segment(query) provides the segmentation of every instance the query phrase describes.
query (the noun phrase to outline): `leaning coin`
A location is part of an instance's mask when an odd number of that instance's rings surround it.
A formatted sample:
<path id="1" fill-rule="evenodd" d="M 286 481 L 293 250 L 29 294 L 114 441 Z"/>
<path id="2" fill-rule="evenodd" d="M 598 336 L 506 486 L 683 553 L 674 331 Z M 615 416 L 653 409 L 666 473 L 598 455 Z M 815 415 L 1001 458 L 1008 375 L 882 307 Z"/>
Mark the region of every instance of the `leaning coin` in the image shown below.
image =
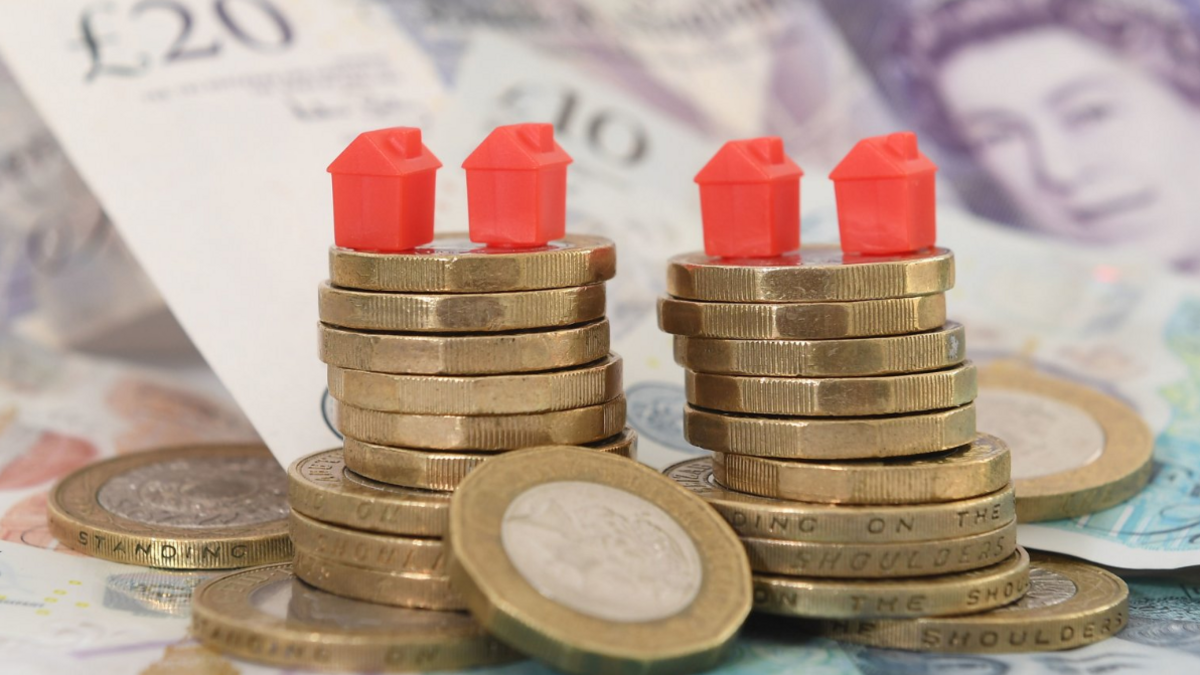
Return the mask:
<path id="1" fill-rule="evenodd" d="M 1019 545 L 1016 552 L 1004 562 L 981 569 L 933 577 L 879 580 L 825 579 L 754 574 L 754 610 L 766 613 L 816 618 L 902 618 L 971 614 L 988 611 L 1020 599 L 1029 587 L 1029 555 Z"/>
<path id="2" fill-rule="evenodd" d="M 669 297 L 660 298 L 658 304 L 659 325 L 663 331 L 671 334 L 696 337 L 755 340 L 795 339 L 808 340 L 854 338 L 907 334 L 936 329 L 946 322 L 945 295 L 940 293 L 915 297 L 832 303 L 755 304 L 700 302 Z"/>
<path id="3" fill-rule="evenodd" d="M 173 569 L 218 569 L 250 566 L 289 559 L 293 551 L 287 535 L 287 477 L 265 445 L 191 445 L 126 455 L 88 465 L 63 478 L 51 491 L 47 505 L 50 532 L 62 543 L 82 553 L 118 562 Z"/>
<path id="4" fill-rule="evenodd" d="M 323 559 L 378 571 L 444 575 L 445 552 L 441 539 L 378 534 L 321 522 L 293 511 L 290 518 L 290 533 L 296 550 Z"/>
<path id="5" fill-rule="evenodd" d="M 649 468 L 605 454 L 540 448 L 499 455 L 471 473 L 455 494 L 450 515 L 451 577 L 472 612 L 493 635 L 560 670 L 573 673 L 615 672 L 680 673 L 707 669 L 716 663 L 746 617 L 750 606 L 749 568 L 741 545 L 726 523 L 701 500 Z"/>
<path id="6" fill-rule="evenodd" d="M 713 453 L 713 475 L 721 485 L 730 489 L 762 496 L 813 502 L 844 504 L 917 504 L 965 499 L 994 492 L 1008 484 L 1010 476 L 1009 450 L 1004 442 L 993 436 L 980 433 L 972 444 L 959 449 L 922 456 L 874 460 L 857 460 L 838 462 L 790 461 L 721 453 Z"/>
<path id="7" fill-rule="evenodd" d="M 1120 632 L 1128 622 L 1128 588 L 1120 578 L 1102 569 L 1077 561 L 1036 553 L 1031 556 L 1030 587 L 1024 597 L 1015 603 L 984 613 L 970 616 L 872 621 L 825 621 L 812 623 L 814 631 L 835 639 L 886 648 L 944 652 L 1009 653 L 1071 649 L 1104 640 Z"/>
<path id="8" fill-rule="evenodd" d="M 447 493 L 393 486 L 368 479 L 346 469 L 341 448 L 314 453 L 296 460 L 289 468 L 288 500 L 294 510 L 316 520 L 374 532 L 414 536 L 441 537 L 445 533 L 449 511 L 450 497 Z"/>
<path id="9" fill-rule="evenodd" d="M 347 288 L 395 292 L 453 293 L 521 291 L 579 286 L 606 281 L 616 274 L 616 251 L 613 242 L 602 237 L 583 235 L 570 235 L 535 249 L 507 250 L 471 242 L 465 233 L 448 233 L 436 237 L 433 242 L 408 252 L 381 254 L 334 247 L 329 250 L 330 277 L 334 285 Z"/>
<path id="10" fill-rule="evenodd" d="M 406 672 L 466 668 L 515 661 L 523 657 L 488 635 L 467 613 L 404 609 L 348 599 L 309 586 L 292 575 L 291 564 L 278 564 L 234 572 L 212 579 L 198 588 L 192 598 L 192 635 L 204 645 L 236 657 L 281 667 L 343 672 Z"/>
<path id="11" fill-rule="evenodd" d="M 405 294 L 357 291 L 339 288 L 324 282 L 319 288 L 319 315 L 322 322 L 343 328 L 403 332 L 432 332 L 449 333 L 511 331 L 573 325 L 602 318 L 605 310 L 605 290 L 602 284 L 554 289 L 505 293 L 449 294 Z"/>
<path id="12" fill-rule="evenodd" d="M 344 597 L 395 606 L 439 610 L 458 610 L 466 608 L 459 595 L 451 588 L 449 578 L 442 573 L 390 572 L 364 568 L 320 557 L 298 548 L 292 564 L 294 574 L 303 581 L 315 587 Z"/>
<path id="13" fill-rule="evenodd" d="M 674 296 L 699 300 L 731 302 L 788 302 L 843 301 L 901 297 L 943 292 L 954 286 L 954 254 L 947 249 L 935 248 L 912 254 L 889 256 L 869 256 L 845 255 L 837 245 L 805 246 L 794 252 L 767 259 L 733 259 L 708 256 L 698 252 L 674 256 L 668 263 L 668 292 Z"/>
<path id="14" fill-rule="evenodd" d="M 393 447 L 368 443 L 347 437 L 344 448 L 345 461 L 355 473 L 391 484 L 434 490 L 455 490 L 469 472 L 496 453 L 456 453 Z M 598 451 L 636 459 L 637 434 L 627 426 L 621 434 L 604 440 L 580 446 L 567 446 L 593 449 Z"/>

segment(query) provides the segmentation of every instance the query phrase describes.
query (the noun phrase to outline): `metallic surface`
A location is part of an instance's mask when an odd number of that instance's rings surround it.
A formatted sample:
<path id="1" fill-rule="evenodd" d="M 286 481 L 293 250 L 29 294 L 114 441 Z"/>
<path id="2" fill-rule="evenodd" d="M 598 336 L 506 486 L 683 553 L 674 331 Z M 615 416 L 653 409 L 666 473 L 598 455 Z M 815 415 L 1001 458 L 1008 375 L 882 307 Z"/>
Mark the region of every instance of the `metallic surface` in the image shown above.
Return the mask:
<path id="1" fill-rule="evenodd" d="M 441 538 L 406 537 L 389 534 L 377 534 L 321 522 L 293 511 L 289 519 L 290 533 L 296 550 L 323 559 L 382 572 L 397 572 L 439 575 L 445 575 L 445 551 Z"/>
<path id="2" fill-rule="evenodd" d="M 347 564 L 314 555 L 309 552 L 298 549 L 292 564 L 294 576 L 317 588 L 343 597 L 394 606 L 438 610 L 464 610 L 462 599 L 451 587 L 449 578 L 443 574 L 407 572 L 386 572 Z"/>

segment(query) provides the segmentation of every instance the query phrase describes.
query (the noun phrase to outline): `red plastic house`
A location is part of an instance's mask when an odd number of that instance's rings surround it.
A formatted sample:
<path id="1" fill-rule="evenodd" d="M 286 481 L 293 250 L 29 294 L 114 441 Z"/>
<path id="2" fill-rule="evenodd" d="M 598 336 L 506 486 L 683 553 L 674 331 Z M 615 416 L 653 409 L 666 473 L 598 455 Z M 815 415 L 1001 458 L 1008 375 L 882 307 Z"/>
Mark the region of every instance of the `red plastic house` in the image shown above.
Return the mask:
<path id="1" fill-rule="evenodd" d="M 834 180 L 842 251 L 847 254 L 884 255 L 911 253 L 934 245 L 936 240 L 935 195 L 935 179 L 936 165 L 919 151 L 916 135 L 909 131 L 862 139 L 831 172 L 830 178 Z"/>
<path id="2" fill-rule="evenodd" d="M 469 229 L 471 241 L 502 247 L 538 247 L 565 235 L 566 168 L 573 160 L 555 141 L 552 124 L 529 123 L 497 127 L 464 161 L 467 179 Z"/>
<path id="3" fill-rule="evenodd" d="M 396 127 L 361 133 L 326 169 L 332 174 L 334 210 L 335 244 L 340 247 L 372 252 L 400 252 L 428 243 L 433 239 L 434 199 L 436 170 L 443 165 L 423 144 L 419 128 Z"/>
<path id="4" fill-rule="evenodd" d="M 799 217 L 801 169 L 784 153 L 782 140 L 775 136 L 727 142 L 694 178 L 700 187 L 701 206 L 706 254 L 711 256 L 726 257 L 773 257 L 798 248 L 800 241 Z"/>

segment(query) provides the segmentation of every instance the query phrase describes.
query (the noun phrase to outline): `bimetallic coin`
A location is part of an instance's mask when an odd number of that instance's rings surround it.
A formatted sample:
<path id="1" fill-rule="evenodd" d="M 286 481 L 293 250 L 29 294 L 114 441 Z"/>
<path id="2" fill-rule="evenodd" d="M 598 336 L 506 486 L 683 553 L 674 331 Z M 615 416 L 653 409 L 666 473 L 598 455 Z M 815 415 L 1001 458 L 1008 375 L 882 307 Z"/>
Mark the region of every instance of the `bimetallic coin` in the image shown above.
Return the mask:
<path id="1" fill-rule="evenodd" d="M 674 336 L 674 358 L 679 365 L 698 372 L 741 375 L 797 377 L 847 377 L 911 373 L 948 368 L 963 362 L 966 354 L 965 330 L 961 324 L 948 322 L 938 330 L 910 335 L 830 340 L 739 340 Z"/>
<path id="2" fill-rule="evenodd" d="M 1119 633 L 1128 623 L 1128 588 L 1120 578 L 1104 570 L 1081 562 L 1036 553 L 1031 556 L 1030 589 L 1018 602 L 988 612 L 971 616 L 872 621 L 829 621 L 812 623 L 815 632 L 841 640 L 886 648 L 946 652 L 989 653 L 1013 653 L 1070 649 L 1101 641 Z"/>
<path id="3" fill-rule="evenodd" d="M 521 291 L 579 286 L 606 281 L 616 275 L 616 246 L 607 238 L 585 235 L 570 235 L 535 249 L 509 250 L 471 242 L 466 233 L 448 233 L 436 237 L 434 241 L 409 252 L 380 254 L 333 247 L 329 251 L 330 278 L 334 285 L 347 288 L 394 292 L 451 293 Z"/>
<path id="4" fill-rule="evenodd" d="M 984 612 L 1019 600 L 1029 588 L 1029 555 L 1019 545 L 1016 552 L 1004 562 L 981 569 L 932 577 L 878 580 L 825 579 L 754 574 L 754 609 L 764 613 L 815 618 L 901 618 L 960 615 Z"/>
<path id="5" fill-rule="evenodd" d="M 323 282 L 319 288 L 319 316 L 323 323 L 344 328 L 401 332 L 427 332 L 450 333 L 510 331 L 575 325 L 603 318 L 605 309 L 605 290 L 603 284 L 555 289 L 504 293 L 448 294 L 405 294 L 357 291 L 339 288 Z"/>
<path id="6" fill-rule="evenodd" d="M 519 660 L 522 656 L 489 636 L 467 613 L 404 609 L 348 599 L 311 587 L 293 576 L 290 564 L 279 564 L 234 572 L 209 581 L 196 590 L 192 600 L 192 635 L 206 646 L 236 657 L 281 667 L 343 672 L 418 672 L 475 667 Z"/>
<path id="7" fill-rule="evenodd" d="M 856 338 L 909 334 L 937 329 L 946 322 L 945 298 L 943 293 L 916 297 L 832 303 L 755 304 L 700 302 L 669 297 L 660 298 L 658 304 L 659 328 L 670 334 L 694 337 L 752 340 L 810 340 Z"/>
<path id="8" fill-rule="evenodd" d="M 713 453 L 713 476 L 722 485 L 730 489 L 762 496 L 813 502 L 844 504 L 916 504 L 960 500 L 995 492 L 1009 483 L 1010 471 L 1009 451 L 1004 442 L 994 436 L 980 434 L 972 444 L 959 449 L 922 456 L 876 460 L 858 460 L 838 462 L 791 461 L 721 453 Z"/>
<path id="9" fill-rule="evenodd" d="M 388 572 L 351 565 L 317 556 L 307 551 L 297 549 L 292 565 L 293 572 L 298 578 L 315 587 L 343 597 L 401 607 L 441 610 L 460 610 L 465 608 L 460 596 L 451 588 L 449 578 L 441 574 L 406 572 Z"/>
<path id="10" fill-rule="evenodd" d="M 823 418 L 769 417 L 727 414 L 685 406 L 684 435 L 691 444 L 713 451 L 787 459 L 836 460 L 908 456 L 945 450 L 970 443 L 976 437 L 975 408 L 971 403 L 960 407 L 930 412 L 871 417 L 827 417 Z"/>
<path id="11" fill-rule="evenodd" d="M 287 478 L 267 448 L 261 445 L 191 445 L 127 455 L 91 464 L 63 478 L 50 493 L 47 506 L 50 531 L 60 542 L 82 553 L 119 562 L 174 569 L 219 569 L 251 566 L 288 559 L 293 552 L 287 534 Z"/>
<path id="12" fill-rule="evenodd" d="M 393 447 L 367 443 L 346 437 L 344 449 L 345 461 L 355 473 L 387 483 L 433 490 L 455 490 L 468 473 L 495 453 L 456 453 Z M 611 438 L 580 446 L 565 446 L 591 449 L 636 460 L 637 434 L 627 426 L 622 433 Z"/>
<path id="13" fill-rule="evenodd" d="M 447 335 L 379 333 L 346 330 L 319 323 L 320 359 L 331 366 L 384 373 L 413 374 L 476 375 L 544 371 L 583 365 L 604 358 L 610 347 L 610 327 L 607 319 L 560 329 L 538 329 L 519 332 Z"/>
<path id="14" fill-rule="evenodd" d="M 322 559 L 377 571 L 445 575 L 445 552 L 441 539 L 433 538 L 405 537 L 372 533 L 320 522 L 293 511 L 290 518 L 290 531 L 295 549 Z"/>
<path id="15" fill-rule="evenodd" d="M 599 362 L 570 369 L 536 373 L 470 376 L 403 375 L 328 367 L 328 385 L 330 394 L 339 401 L 370 410 L 418 414 L 489 415 L 552 411 L 598 405 L 622 394 L 622 360 L 611 354 Z"/>
<path id="16" fill-rule="evenodd" d="M 747 615 L 750 605 L 749 569 L 743 549 L 728 525 L 698 498 L 649 468 L 607 454 L 538 448 L 497 456 L 471 473 L 456 492 L 452 504 L 449 540 L 452 551 L 449 573 L 471 611 L 493 635 L 560 670 L 573 673 L 613 672 L 674 673 L 702 670 L 715 664 Z"/>
<path id="17" fill-rule="evenodd" d="M 698 252 L 675 256 L 668 262 L 668 292 L 674 296 L 699 300 L 748 303 L 773 302 L 849 301 L 912 296 L 944 292 L 954 286 L 954 261 L 952 251 L 939 248 L 898 256 L 868 256 L 846 255 L 835 245 L 805 246 L 795 252 L 767 259 L 735 259 L 711 257 Z"/>

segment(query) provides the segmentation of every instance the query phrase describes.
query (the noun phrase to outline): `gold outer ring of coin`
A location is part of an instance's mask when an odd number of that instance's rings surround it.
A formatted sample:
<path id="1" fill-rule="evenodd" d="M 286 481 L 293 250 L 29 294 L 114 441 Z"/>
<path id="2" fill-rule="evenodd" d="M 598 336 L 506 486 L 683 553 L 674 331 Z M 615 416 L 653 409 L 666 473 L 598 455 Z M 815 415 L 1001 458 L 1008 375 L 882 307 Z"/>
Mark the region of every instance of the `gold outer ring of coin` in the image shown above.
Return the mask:
<path id="1" fill-rule="evenodd" d="M 668 261 L 668 293 L 674 296 L 698 300 L 743 303 L 770 302 L 849 301 L 913 296 L 944 292 L 954 286 L 955 276 L 953 252 L 939 247 L 901 256 L 862 256 L 844 255 L 836 245 L 808 246 L 776 258 L 736 260 L 711 257 L 699 252 L 677 255 Z"/>
<path id="2" fill-rule="evenodd" d="M 1109 508 L 1129 499 L 1142 490 L 1151 479 L 1154 436 L 1141 416 L 1121 401 L 1077 383 L 1040 374 L 1025 367 L 996 364 L 983 369 L 979 374 L 981 390 L 1011 392 L 1050 399 L 1080 410 L 1097 424 L 1103 432 L 1104 444 L 1100 456 L 1080 467 L 1057 473 L 1015 480 L 1018 520 L 1023 523 L 1076 517 Z"/>
<path id="3" fill-rule="evenodd" d="M 947 370 L 910 374 L 846 378 L 777 378 L 718 375 L 685 371 L 686 402 L 694 406 L 727 412 L 763 415 L 830 416 L 887 415 L 937 410 L 961 406 L 973 401 L 977 391 L 975 366 L 969 361 Z"/>
<path id="4" fill-rule="evenodd" d="M 811 622 L 814 631 L 835 639 L 891 649 L 968 653 L 1012 653 L 1071 649 L 1101 641 L 1118 633 L 1128 624 L 1128 588 L 1120 578 L 1105 570 L 1077 561 L 1036 553 L 1031 556 L 1031 588 L 1023 601 L 989 612 L 967 616 L 900 620 Z M 1075 587 L 1074 595 L 1058 602 L 1052 602 L 1057 591 L 1055 584 L 1061 577 L 1069 580 Z"/>
<path id="5" fill-rule="evenodd" d="M 322 559 L 383 572 L 398 572 L 445 576 L 445 551 L 442 540 L 437 538 L 405 537 L 372 533 L 321 522 L 293 511 L 289 521 L 290 531 L 295 549 Z"/>
<path id="6" fill-rule="evenodd" d="M 452 491 L 456 489 L 469 472 L 495 453 L 454 453 L 393 447 L 367 443 L 346 436 L 343 456 L 347 464 L 357 474 L 387 483 L 424 489 Z M 622 433 L 614 437 L 582 446 L 565 446 L 591 449 L 636 460 L 637 433 L 627 426 Z"/>
<path id="7" fill-rule="evenodd" d="M 784 459 L 837 460 L 907 456 L 945 450 L 967 444 L 976 437 L 975 404 L 969 403 L 952 409 L 902 415 L 850 418 L 812 418 L 752 416 L 720 413 L 685 405 L 684 437 L 695 446 L 714 451 Z"/>
<path id="8" fill-rule="evenodd" d="M 610 280 L 616 273 L 616 249 L 612 241 L 602 237 L 587 235 L 568 235 L 536 249 L 507 250 L 470 242 L 465 232 L 440 234 L 429 244 L 409 252 L 380 254 L 333 247 L 329 251 L 330 278 L 333 284 L 347 288 L 392 292 L 451 293 L 534 290 L 586 285 Z"/>
<path id="9" fill-rule="evenodd" d="M 293 573 L 304 582 L 327 592 L 349 598 L 394 606 L 438 610 L 460 610 L 465 609 L 462 599 L 451 587 L 449 578 L 441 574 L 427 574 L 407 572 L 388 572 L 351 565 L 314 555 L 298 547 L 292 565 Z"/>
<path id="10" fill-rule="evenodd" d="M 332 398 L 358 407 L 377 411 L 419 414 L 485 415 L 530 413 L 569 409 L 601 404 L 622 394 L 622 359 L 618 356 L 611 354 L 599 362 L 569 369 L 535 373 L 464 376 L 401 375 L 328 367 L 328 388 Z"/>
<path id="11" fill-rule="evenodd" d="M 855 578 L 860 579 L 925 577 L 969 571 L 1004 561 L 1015 551 L 1017 523 L 1013 519 L 996 530 L 957 538 L 918 542 L 889 542 L 855 544 L 776 540 L 742 537 L 753 571 L 760 573 L 791 575 L 818 578 Z"/>
<path id="12" fill-rule="evenodd" d="M 605 286 L 601 284 L 553 289 L 504 293 L 446 294 L 404 294 L 358 291 L 339 288 L 322 281 L 318 295 L 319 316 L 322 322 L 343 328 L 400 332 L 434 332 L 447 333 L 512 331 L 574 325 L 603 318 L 605 310 Z"/>
<path id="13" fill-rule="evenodd" d="M 602 404 L 568 410 L 537 413 L 504 415 L 419 415 L 371 411 L 343 403 L 339 404 L 339 430 L 346 436 L 376 444 L 402 447 L 481 452 L 494 452 L 543 445 L 571 445 L 593 442 L 619 434 L 625 425 L 626 399 L 620 396 Z"/>
<path id="14" fill-rule="evenodd" d="M 694 337 L 753 340 L 780 340 L 787 339 L 810 340 L 854 338 L 910 334 L 937 329 L 946 322 L 945 296 L 941 293 L 914 297 L 833 303 L 753 304 L 703 302 L 667 297 L 658 300 L 659 327 L 666 333 Z"/>
<path id="15" fill-rule="evenodd" d="M 518 332 L 469 335 L 443 335 L 360 332 L 319 324 L 320 359 L 331 366 L 384 373 L 447 375 L 480 375 L 551 370 L 583 365 L 604 358 L 610 350 L 610 324 L 605 318 L 591 323 L 559 329 L 541 329 Z"/>
<path id="16" fill-rule="evenodd" d="M 713 453 L 713 475 L 720 484 L 730 489 L 766 497 L 812 502 L 842 504 L 917 504 L 968 499 L 997 491 L 1009 483 L 1011 466 L 1008 446 L 996 437 L 980 433 L 970 445 L 949 451 L 921 456 L 889 459 L 834 462 L 790 461 L 721 453 Z"/>
<path id="17" fill-rule="evenodd" d="M 489 461 L 468 476 L 453 498 L 449 539 L 451 548 L 450 575 L 471 611 L 490 633 L 556 668 L 569 672 L 638 672 L 646 675 L 699 671 L 716 665 L 750 610 L 750 572 L 743 548 L 728 525 L 698 498 L 648 467 L 605 454 L 535 448 L 505 455 Z M 696 593 L 687 605 L 668 616 L 634 621 L 611 620 L 575 609 L 543 594 L 522 575 L 510 558 L 502 539 L 502 527 L 514 502 L 554 483 L 584 481 L 631 494 L 662 510 L 694 545 L 702 573 Z"/>
<path id="18" fill-rule="evenodd" d="M 401 487 L 382 483 L 359 476 L 346 468 L 342 448 L 336 448 L 311 454 L 297 459 L 289 468 L 289 501 L 293 510 L 316 520 L 366 531 L 409 536 L 442 537 L 446 531 L 450 501 L 449 493 Z"/>
<path id="19" fill-rule="evenodd" d="M 283 561 L 293 556 L 286 518 L 245 526 L 184 527 L 151 524 L 123 517 L 105 508 L 99 501 L 98 491 L 113 477 L 146 466 L 186 459 L 273 458 L 263 444 L 231 445 L 191 445 L 148 451 L 106 459 L 83 467 L 62 478 L 52 489 L 47 500 L 47 516 L 50 533 L 66 546 L 91 556 L 123 563 L 170 569 L 228 569 Z"/>
<path id="20" fill-rule="evenodd" d="M 966 358 L 965 327 L 955 322 L 947 322 L 942 328 L 928 332 L 908 335 L 826 340 L 739 340 L 674 336 L 674 358 L 679 365 L 698 372 L 739 375 L 795 377 L 848 377 L 910 373 L 943 369 L 957 365 Z"/>
<path id="21" fill-rule="evenodd" d="M 1019 545 L 1016 552 L 1008 559 L 996 565 L 961 573 L 912 579 L 862 580 L 812 578 L 754 574 L 754 610 L 764 613 L 815 618 L 906 618 L 957 615 L 988 611 L 1020 599 L 1029 588 L 1030 557 Z"/>
<path id="22" fill-rule="evenodd" d="M 335 672 L 408 672 L 466 668 L 514 661 L 523 657 L 488 635 L 478 624 L 437 612 L 413 611 L 363 604 L 363 611 L 369 616 L 406 612 L 397 622 L 403 630 L 384 621 L 370 628 L 355 621 L 354 601 L 338 599 L 350 621 L 346 627 L 303 621 L 294 616 L 281 617 L 267 612 L 254 602 L 260 591 L 284 583 L 299 584 L 289 563 L 240 570 L 209 580 L 197 588 L 192 597 L 192 635 L 204 645 L 240 658 L 287 668 L 310 668 Z M 330 607 L 321 606 L 323 613 Z"/>
<path id="23" fill-rule="evenodd" d="M 670 466 L 663 473 L 702 498 L 717 510 L 741 537 L 755 537 L 783 540 L 836 543 L 909 542 L 967 536 L 993 530 L 1015 518 L 1014 491 L 1010 485 L 996 492 L 965 500 L 900 506 L 853 506 L 810 503 L 761 497 L 725 489 L 714 480 L 711 457 L 701 457 Z"/>

